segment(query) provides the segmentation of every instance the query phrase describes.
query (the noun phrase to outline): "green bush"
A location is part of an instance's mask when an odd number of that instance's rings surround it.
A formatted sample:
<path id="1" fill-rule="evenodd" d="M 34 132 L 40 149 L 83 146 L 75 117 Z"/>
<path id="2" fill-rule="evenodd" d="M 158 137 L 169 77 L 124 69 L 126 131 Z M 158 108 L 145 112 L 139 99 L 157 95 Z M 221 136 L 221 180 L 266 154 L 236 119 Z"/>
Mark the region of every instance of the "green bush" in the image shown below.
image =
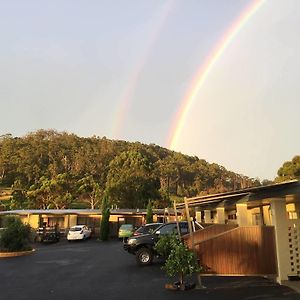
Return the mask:
<path id="1" fill-rule="evenodd" d="M 173 249 L 180 243 L 181 243 L 177 236 L 174 234 L 170 235 L 162 235 L 159 239 L 154 248 L 156 252 L 164 258 L 166 259 L 168 258 L 170 254 L 172 249 Z"/>
<path id="2" fill-rule="evenodd" d="M 5 229 L 1 232 L 0 241 L 0 249 L 3 251 L 8 251 L 12 252 L 17 251 L 29 250 L 33 249 L 30 247 L 31 227 L 28 225 L 24 225 L 19 218 L 15 217 L 6 217 L 4 221 L 4 225 Z"/>
<path id="3" fill-rule="evenodd" d="M 193 252 L 188 249 L 186 245 L 181 242 L 180 243 L 174 244 L 163 268 L 166 272 L 168 276 L 172 277 L 178 274 L 180 284 L 183 284 L 184 280 L 184 276 L 192 275 L 193 273 L 202 271 L 198 264 L 195 256 Z"/>

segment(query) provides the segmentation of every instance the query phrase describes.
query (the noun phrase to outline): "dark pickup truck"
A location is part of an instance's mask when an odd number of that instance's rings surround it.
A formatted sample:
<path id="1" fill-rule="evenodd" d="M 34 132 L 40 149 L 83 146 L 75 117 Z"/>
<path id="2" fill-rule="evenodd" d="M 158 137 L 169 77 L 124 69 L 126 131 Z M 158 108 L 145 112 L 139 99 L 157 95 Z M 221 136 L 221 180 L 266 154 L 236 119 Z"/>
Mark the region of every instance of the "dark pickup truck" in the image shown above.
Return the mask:
<path id="1" fill-rule="evenodd" d="M 137 264 L 142 265 L 148 265 L 152 263 L 154 256 L 158 254 L 155 252 L 154 247 L 156 243 L 161 235 L 172 234 L 178 234 L 177 225 L 176 221 L 171 223 L 164 224 L 157 228 L 154 232 L 150 234 L 146 234 L 138 236 L 131 237 L 123 244 L 123 248 L 130 253 L 136 256 L 136 260 Z M 189 232 L 187 220 L 179 222 L 180 231 L 181 235 L 185 235 Z M 197 229 L 201 229 L 201 225 L 199 223 Z"/>

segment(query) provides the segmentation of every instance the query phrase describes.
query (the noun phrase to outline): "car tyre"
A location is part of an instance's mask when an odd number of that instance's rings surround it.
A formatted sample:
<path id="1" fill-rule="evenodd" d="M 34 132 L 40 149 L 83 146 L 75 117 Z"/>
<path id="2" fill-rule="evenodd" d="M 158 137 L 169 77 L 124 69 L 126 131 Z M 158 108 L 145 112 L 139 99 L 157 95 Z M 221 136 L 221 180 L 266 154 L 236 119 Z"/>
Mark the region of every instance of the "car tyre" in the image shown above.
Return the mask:
<path id="1" fill-rule="evenodd" d="M 138 265 L 143 266 L 150 265 L 152 263 L 153 259 L 153 254 L 151 250 L 145 247 L 141 247 L 136 253 L 136 261 Z"/>

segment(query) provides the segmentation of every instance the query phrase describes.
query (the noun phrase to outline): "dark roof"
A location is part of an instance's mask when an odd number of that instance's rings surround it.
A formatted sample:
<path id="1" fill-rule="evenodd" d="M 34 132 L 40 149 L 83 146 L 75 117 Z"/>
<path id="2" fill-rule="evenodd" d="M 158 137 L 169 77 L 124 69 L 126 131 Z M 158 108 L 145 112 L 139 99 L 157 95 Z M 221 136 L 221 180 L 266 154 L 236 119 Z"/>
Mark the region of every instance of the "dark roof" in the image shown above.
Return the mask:
<path id="1" fill-rule="evenodd" d="M 23 210 L 16 210 L 4 211 L 0 211 L 0 215 L 8 215 L 6 214 L 16 215 L 40 214 L 65 215 L 71 214 L 78 215 L 88 215 L 93 214 L 100 215 L 102 210 L 98 209 L 25 209 Z M 110 211 L 111 215 L 146 215 L 147 211 L 146 209 L 111 209 Z M 165 209 L 153 209 L 153 214 L 164 215 L 165 211 Z M 167 214 L 174 215 L 174 209 L 168 208 L 168 212 L 165 213 Z"/>
<path id="2" fill-rule="evenodd" d="M 282 197 L 287 195 L 292 194 L 300 193 L 300 184 L 298 180 L 294 180 L 290 181 L 266 186 L 262 186 L 249 188 L 228 192 L 195 197 L 186 199 L 189 207 L 212 207 L 216 206 L 222 202 L 226 203 L 227 202 L 233 203 L 245 199 L 249 202 L 261 200 L 267 198 L 278 197 Z M 175 205 L 178 208 L 184 208 L 185 204 L 183 203 L 179 203 Z"/>

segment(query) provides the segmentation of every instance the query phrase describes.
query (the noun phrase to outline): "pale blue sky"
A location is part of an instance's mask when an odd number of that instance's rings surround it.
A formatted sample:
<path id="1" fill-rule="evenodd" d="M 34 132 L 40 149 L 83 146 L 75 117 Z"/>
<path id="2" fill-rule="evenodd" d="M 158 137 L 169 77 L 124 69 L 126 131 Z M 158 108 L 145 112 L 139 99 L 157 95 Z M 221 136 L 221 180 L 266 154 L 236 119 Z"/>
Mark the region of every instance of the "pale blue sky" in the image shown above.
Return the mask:
<path id="1" fill-rule="evenodd" d="M 56 1 L 0 1 L 0 99 L 1 105 L 0 134 L 10 133 L 18 137 L 41 128 L 72 132 L 81 136 L 99 135 L 113 138 L 113 129 L 123 94 L 135 71 L 139 66 L 139 76 L 134 85 L 134 92 L 130 100 L 120 135 L 121 139 L 165 145 L 174 115 L 195 73 L 226 30 L 251 1 L 226 0 L 176 0 L 167 2 L 162 0 Z M 300 2 L 288 0 L 268 0 L 239 33 L 211 71 L 203 88 L 199 93 L 183 130 L 178 151 L 224 165 L 228 169 L 253 177 L 273 179 L 282 163 L 299 154 L 300 144 L 297 134 L 300 130 L 299 111 L 300 20 L 299 16 Z M 162 12 L 167 3 L 170 8 L 164 18 Z"/>

